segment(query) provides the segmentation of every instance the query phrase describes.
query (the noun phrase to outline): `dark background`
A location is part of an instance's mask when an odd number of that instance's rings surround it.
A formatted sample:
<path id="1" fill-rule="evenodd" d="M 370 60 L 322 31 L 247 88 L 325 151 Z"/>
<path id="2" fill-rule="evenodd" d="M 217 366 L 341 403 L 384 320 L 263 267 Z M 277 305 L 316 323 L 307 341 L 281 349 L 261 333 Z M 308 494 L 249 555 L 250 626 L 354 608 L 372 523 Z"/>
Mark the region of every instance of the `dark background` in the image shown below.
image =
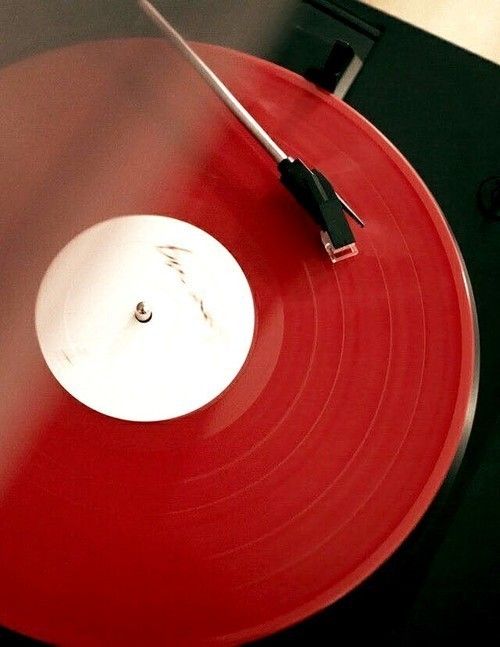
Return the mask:
<path id="1" fill-rule="evenodd" d="M 366 63 L 344 99 L 380 129 L 412 163 L 439 202 L 464 255 L 477 304 L 481 344 L 480 390 L 475 421 L 463 461 L 458 461 L 433 506 L 407 541 L 374 575 L 338 603 L 298 625 L 258 643 L 263 645 L 284 644 L 348 644 L 364 641 L 403 645 L 477 639 L 487 631 L 499 642 L 498 615 L 500 608 L 500 341 L 500 222 L 485 216 L 478 207 L 477 190 L 484 178 L 500 175 L 500 67 L 352 0 L 200 0 L 194 1 L 156 0 L 156 4 L 188 38 L 228 45 L 269 59 L 300 72 L 310 64 L 322 66 L 333 42 L 360 19 L 363 23 L 351 32 L 358 51 Z M 0 7 L 0 64 L 4 65 L 43 50 L 78 41 L 131 35 L 158 35 L 131 0 L 4 0 Z M 35 644 L 0 628 L 0 643 Z M 471 21 L 475 9 L 471 2 Z"/>

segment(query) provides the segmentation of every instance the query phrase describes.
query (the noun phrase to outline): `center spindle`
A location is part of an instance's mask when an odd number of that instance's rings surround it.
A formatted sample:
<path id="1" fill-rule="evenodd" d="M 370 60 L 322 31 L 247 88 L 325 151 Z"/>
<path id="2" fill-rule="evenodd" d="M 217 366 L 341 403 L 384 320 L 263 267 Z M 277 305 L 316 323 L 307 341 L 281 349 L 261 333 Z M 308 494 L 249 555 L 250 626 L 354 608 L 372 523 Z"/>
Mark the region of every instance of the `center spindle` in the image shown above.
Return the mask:
<path id="1" fill-rule="evenodd" d="M 135 317 L 140 323 L 145 323 L 150 321 L 152 317 L 152 311 L 149 307 L 145 302 L 141 301 L 136 305 L 135 312 Z"/>

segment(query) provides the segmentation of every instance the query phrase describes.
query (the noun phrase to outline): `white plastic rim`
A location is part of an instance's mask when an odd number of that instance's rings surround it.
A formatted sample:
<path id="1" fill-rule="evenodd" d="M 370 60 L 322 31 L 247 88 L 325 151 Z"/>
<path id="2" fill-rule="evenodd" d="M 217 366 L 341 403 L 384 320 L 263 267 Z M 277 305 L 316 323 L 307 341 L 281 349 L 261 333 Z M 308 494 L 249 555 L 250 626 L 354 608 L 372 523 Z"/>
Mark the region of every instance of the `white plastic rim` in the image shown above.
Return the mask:
<path id="1" fill-rule="evenodd" d="M 255 322 L 255 311 L 250 286 L 238 262 L 220 242 L 199 228 L 180 220 L 165 216 L 131 215 L 103 221 L 85 230 L 69 242 L 53 260 L 41 282 L 35 308 L 35 324 L 41 351 L 50 370 L 59 383 L 80 402 L 103 414 L 130 421 L 155 421 L 171 419 L 193 412 L 212 401 L 229 386 L 242 368 L 252 344 Z M 134 316 L 138 302 L 145 302 L 153 312 L 150 322 L 141 322 Z"/>

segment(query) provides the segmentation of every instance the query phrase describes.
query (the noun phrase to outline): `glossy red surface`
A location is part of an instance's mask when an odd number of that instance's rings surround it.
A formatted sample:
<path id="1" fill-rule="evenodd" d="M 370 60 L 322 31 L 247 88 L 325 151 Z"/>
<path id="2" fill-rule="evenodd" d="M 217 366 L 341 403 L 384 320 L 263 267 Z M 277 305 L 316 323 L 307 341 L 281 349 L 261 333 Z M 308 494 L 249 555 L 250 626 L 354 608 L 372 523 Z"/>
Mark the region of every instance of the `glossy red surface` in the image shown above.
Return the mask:
<path id="1" fill-rule="evenodd" d="M 196 76 L 163 41 L 137 39 L 84 44 L 40 55 L 7 68 L 0 75 L 0 120 L 5 134 L 0 142 L 1 286 L 4 320 L 1 330 L 0 547 L 0 624 L 60 645 L 233 644 L 277 630 L 322 608 L 355 587 L 398 547 L 428 507 L 455 456 L 472 402 L 475 347 L 473 313 L 457 251 L 438 208 L 418 177 L 394 148 L 360 115 L 291 73 L 249 56 L 201 45 L 200 51 L 285 150 L 322 170 L 368 225 L 355 229 L 360 255 L 333 266 L 322 248 L 315 225 L 280 185 L 273 163 Z M 257 314 L 256 333 L 249 359 L 234 383 L 217 400 L 194 414 L 164 423 L 141 424 L 109 419 L 81 405 L 62 389 L 45 366 L 34 332 L 34 304 L 40 280 L 53 257 L 72 237 L 96 221 L 127 213 L 156 213 L 176 216 L 202 227 L 230 249 L 246 273 L 253 292 Z"/>

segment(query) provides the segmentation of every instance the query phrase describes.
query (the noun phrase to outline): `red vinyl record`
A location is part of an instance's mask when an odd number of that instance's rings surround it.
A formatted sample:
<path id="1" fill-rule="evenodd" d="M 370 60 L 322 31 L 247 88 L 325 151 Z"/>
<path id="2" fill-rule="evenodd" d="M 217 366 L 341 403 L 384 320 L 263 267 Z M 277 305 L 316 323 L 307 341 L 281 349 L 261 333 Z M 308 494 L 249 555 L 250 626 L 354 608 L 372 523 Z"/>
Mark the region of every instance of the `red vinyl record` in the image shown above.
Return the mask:
<path id="1" fill-rule="evenodd" d="M 321 244 L 317 226 L 280 184 L 276 168 L 262 149 L 190 67 L 163 40 L 131 39 L 83 44 L 48 52 L 12 65 L 0 72 L 0 205 L 2 329 L 0 481 L 0 625 L 60 645 L 200 645 L 235 644 L 274 632 L 314 613 L 350 591 L 396 550 L 428 508 L 469 430 L 477 386 L 475 314 L 463 262 L 442 213 L 414 170 L 382 135 L 353 109 L 296 75 L 267 62 L 212 45 L 195 47 L 286 152 L 321 170 L 366 223 L 364 230 L 352 224 L 360 253 L 333 266 Z M 53 259 L 70 240 L 95 223 L 126 214 L 170 215 L 205 230 L 231 252 L 249 281 L 255 308 L 255 331 L 249 355 L 237 377 L 220 396 L 193 413 L 161 422 L 131 422 L 106 416 L 80 403 L 58 384 L 44 361 L 35 332 L 35 304 L 42 279 Z"/>

